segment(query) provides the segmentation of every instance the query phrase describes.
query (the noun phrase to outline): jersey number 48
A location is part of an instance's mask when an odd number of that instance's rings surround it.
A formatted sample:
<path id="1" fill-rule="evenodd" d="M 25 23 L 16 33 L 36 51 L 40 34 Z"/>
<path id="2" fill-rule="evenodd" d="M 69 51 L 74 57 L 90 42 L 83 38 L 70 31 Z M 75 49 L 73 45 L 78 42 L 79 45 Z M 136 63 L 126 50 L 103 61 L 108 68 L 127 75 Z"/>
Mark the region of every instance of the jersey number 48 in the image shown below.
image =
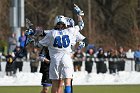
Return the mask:
<path id="1" fill-rule="evenodd" d="M 63 35 L 62 37 L 58 36 L 55 37 L 53 46 L 56 47 L 61 48 L 65 47 L 63 48 L 67 48 L 69 46 L 70 42 L 69 36 L 67 35 Z"/>

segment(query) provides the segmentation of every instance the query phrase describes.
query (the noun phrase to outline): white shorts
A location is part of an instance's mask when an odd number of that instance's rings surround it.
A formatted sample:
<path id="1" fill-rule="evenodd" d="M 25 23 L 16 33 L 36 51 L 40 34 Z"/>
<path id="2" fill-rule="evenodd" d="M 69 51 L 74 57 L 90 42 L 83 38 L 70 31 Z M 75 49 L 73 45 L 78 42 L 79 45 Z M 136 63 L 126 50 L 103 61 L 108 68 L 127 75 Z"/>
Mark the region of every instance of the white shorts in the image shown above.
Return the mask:
<path id="1" fill-rule="evenodd" d="M 50 65 L 49 76 L 50 79 L 55 80 L 67 78 L 72 78 L 73 72 L 74 72 L 72 59 L 70 54 L 65 53 L 65 55 L 63 52 L 62 54 L 56 55 L 53 57 L 51 57 L 51 61 Z"/>

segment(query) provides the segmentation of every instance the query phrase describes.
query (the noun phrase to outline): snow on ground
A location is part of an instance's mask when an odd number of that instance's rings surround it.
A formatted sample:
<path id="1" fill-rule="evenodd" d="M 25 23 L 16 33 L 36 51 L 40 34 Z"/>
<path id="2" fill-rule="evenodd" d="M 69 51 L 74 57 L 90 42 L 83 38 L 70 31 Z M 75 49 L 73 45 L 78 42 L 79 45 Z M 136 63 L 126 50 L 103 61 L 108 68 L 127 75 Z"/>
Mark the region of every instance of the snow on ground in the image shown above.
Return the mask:
<path id="1" fill-rule="evenodd" d="M 75 72 L 74 74 L 73 85 L 113 85 L 120 84 L 118 85 L 125 84 L 140 84 L 140 73 L 136 72 L 120 72 L 117 74 L 111 75 L 107 73 L 105 74 L 100 74 L 92 73 L 89 75 L 85 72 Z M 17 73 L 17 75 L 13 77 L 7 76 L 3 75 L 5 76 L 0 76 L 0 86 L 39 86 L 40 84 L 41 78 L 41 74 L 39 73 L 35 73 L 23 72 L 19 72 L 21 73 Z"/>
<path id="2" fill-rule="evenodd" d="M 105 74 L 96 74 L 96 67 L 95 63 L 93 67 L 93 72 L 91 74 L 87 74 L 87 73 L 84 69 L 84 64 L 83 64 L 81 72 L 75 72 L 74 75 L 73 84 L 76 85 L 106 85 L 127 84 L 140 84 L 140 72 L 135 72 L 133 66 L 134 68 L 134 64 L 130 61 L 128 61 L 126 62 L 126 66 L 125 70 L 127 71 L 120 72 L 116 74 L 109 74 L 108 72 Z M 30 63 L 28 62 L 24 62 L 23 72 L 17 72 L 16 76 L 12 77 L 8 76 L 6 76 L 4 71 L 5 67 L 5 62 L 2 62 L 2 71 L 0 73 L 0 86 L 40 86 L 41 78 L 42 74 L 37 72 L 38 73 L 30 73 Z"/>
<path id="3" fill-rule="evenodd" d="M 112 74 L 112 75 L 107 73 L 105 74 L 101 74 L 91 73 L 89 76 L 88 74 L 83 72 L 78 72 L 80 73 L 74 73 L 74 80 L 73 84 L 76 85 L 109 85 L 124 84 L 140 84 L 140 79 L 139 81 L 140 75 L 140 73 L 136 72 L 120 72 L 116 74 Z"/>

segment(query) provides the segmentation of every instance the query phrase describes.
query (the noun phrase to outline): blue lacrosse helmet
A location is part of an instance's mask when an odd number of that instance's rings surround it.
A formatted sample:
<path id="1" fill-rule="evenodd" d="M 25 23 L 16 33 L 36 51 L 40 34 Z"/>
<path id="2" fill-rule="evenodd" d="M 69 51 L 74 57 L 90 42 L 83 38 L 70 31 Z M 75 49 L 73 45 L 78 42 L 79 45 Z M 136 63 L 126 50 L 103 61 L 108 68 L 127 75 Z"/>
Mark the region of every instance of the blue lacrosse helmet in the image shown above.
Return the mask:
<path id="1" fill-rule="evenodd" d="M 55 27 L 58 23 L 62 23 L 66 25 L 67 27 L 67 21 L 63 15 L 59 15 L 55 17 L 54 25 Z"/>
<path id="2" fill-rule="evenodd" d="M 74 27 L 75 23 L 73 19 L 68 17 L 66 17 L 67 22 L 67 26 L 70 27 Z"/>

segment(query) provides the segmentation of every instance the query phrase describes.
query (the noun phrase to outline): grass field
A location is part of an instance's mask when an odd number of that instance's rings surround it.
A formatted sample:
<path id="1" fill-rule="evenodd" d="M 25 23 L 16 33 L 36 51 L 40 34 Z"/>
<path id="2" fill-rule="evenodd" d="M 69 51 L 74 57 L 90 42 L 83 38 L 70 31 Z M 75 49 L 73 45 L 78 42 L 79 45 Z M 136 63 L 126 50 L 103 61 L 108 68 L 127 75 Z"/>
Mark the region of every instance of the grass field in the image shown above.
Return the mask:
<path id="1" fill-rule="evenodd" d="M 103 86 L 97 85 L 98 86 L 93 85 L 95 86 L 74 86 L 73 89 L 74 92 L 72 93 L 140 93 L 140 85 L 101 85 Z M 8 86 L 4 87 L 6 86 L 1 86 L 0 89 L 0 93 L 40 93 L 41 87 L 39 86 Z"/>

